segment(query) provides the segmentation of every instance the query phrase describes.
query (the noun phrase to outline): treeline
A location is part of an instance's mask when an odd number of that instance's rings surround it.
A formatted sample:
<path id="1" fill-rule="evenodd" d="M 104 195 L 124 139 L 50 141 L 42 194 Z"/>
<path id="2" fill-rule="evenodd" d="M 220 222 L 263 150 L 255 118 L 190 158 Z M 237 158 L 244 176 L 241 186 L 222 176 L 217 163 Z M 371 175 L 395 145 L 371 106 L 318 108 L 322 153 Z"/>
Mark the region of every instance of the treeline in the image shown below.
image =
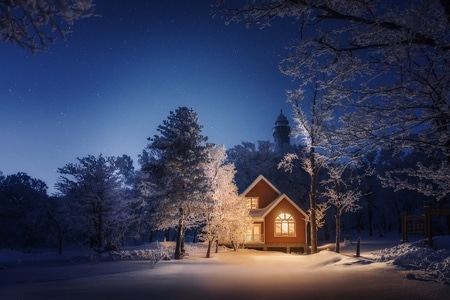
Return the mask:
<path id="1" fill-rule="evenodd" d="M 360 209 L 343 213 L 340 228 L 344 234 L 365 231 L 372 236 L 389 232 L 401 232 L 400 217 L 401 211 L 410 214 L 422 214 L 424 201 L 429 201 L 433 207 L 445 207 L 450 204 L 444 199 L 437 200 L 433 197 L 425 196 L 419 192 L 400 185 L 394 186 L 391 175 L 396 173 L 397 181 L 408 182 L 408 186 L 418 186 L 424 182 L 417 178 L 411 178 L 407 172 L 402 174 L 402 170 L 414 170 L 418 164 L 431 165 L 441 158 L 434 159 L 422 153 L 410 150 L 398 152 L 391 149 L 384 149 L 380 151 L 366 153 L 362 160 L 348 168 L 340 177 L 345 185 L 341 190 L 360 192 L 356 203 Z M 311 177 L 305 169 L 301 158 L 308 154 L 304 146 L 291 146 L 286 152 L 296 154 L 299 159 L 295 160 L 291 170 L 287 172 L 281 168 L 280 163 L 286 153 L 273 152 L 274 146 L 270 141 L 258 141 L 257 143 L 245 142 L 232 148 L 227 151 L 229 161 L 233 163 L 237 171 L 235 179 L 241 193 L 260 173 L 273 183 L 281 192 L 285 193 L 303 209 L 308 212 L 309 206 L 309 193 Z M 318 240 L 329 240 L 334 238 L 336 230 L 335 218 L 338 207 L 331 205 L 326 211 L 323 217 L 323 224 L 318 231 Z M 317 189 L 318 203 L 330 204 L 330 195 L 327 191 L 330 178 L 329 170 L 324 167 L 319 172 Z M 448 233 L 445 217 L 435 219 L 435 234 Z"/>
<path id="2" fill-rule="evenodd" d="M 153 240 L 156 233 L 163 233 L 167 239 L 177 240 L 177 258 L 183 257 L 185 236 L 189 231 L 195 238 L 210 242 L 217 241 L 234 245 L 241 243 L 249 221 L 246 203 L 240 197 L 234 181 L 235 167 L 226 160 L 225 148 L 206 143 L 208 138 L 202 135 L 196 112 L 186 107 L 179 107 L 157 128 L 159 134 L 148 139 L 149 143 L 139 157 L 137 171 L 132 160 L 128 155 L 116 156 L 90 155 L 79 158 L 73 163 L 69 163 L 56 170 L 60 175 L 56 184 L 57 195 L 47 196 L 47 185 L 41 180 L 32 178 L 25 173 L 0 176 L 0 247 L 17 248 L 26 250 L 36 247 L 58 247 L 60 252 L 65 244 L 76 244 L 102 251 L 114 250 L 128 243 L 141 243 Z"/>
<path id="3" fill-rule="evenodd" d="M 186 233 L 210 242 L 218 240 L 235 244 L 240 242 L 249 220 L 245 208 L 245 200 L 238 195 L 261 173 L 307 212 L 310 175 L 305 171 L 301 159 L 296 161 L 289 172 L 279 166 L 285 154 L 275 151 L 270 141 L 246 142 L 227 150 L 207 143 L 207 137 L 202 136 L 196 113 L 191 109 L 183 107 L 173 112 L 158 128 L 159 135 L 149 138 L 149 144 L 139 157 L 136 170 L 133 160 L 127 155 L 113 157 L 100 155 L 83 157 L 58 169 L 60 176 L 56 185 L 57 195 L 48 196 L 46 183 L 22 173 L 0 176 L 0 247 L 26 250 L 35 247 L 58 247 L 61 252 L 64 245 L 75 244 L 105 250 L 117 249 L 129 243 L 142 243 L 154 239 L 156 232 L 179 242 L 178 255 L 182 256 Z M 344 233 L 366 230 L 372 235 L 389 231 L 398 231 L 400 227 L 400 213 L 416 214 L 421 212 L 424 200 L 431 200 L 433 205 L 447 205 L 442 201 L 436 202 L 412 190 L 396 188 L 385 184 L 390 171 L 412 168 L 419 163 L 425 164 L 430 160 L 419 152 L 394 152 L 386 149 L 379 152 L 367 153 L 362 162 L 341 176 L 348 190 L 358 191 L 357 204 L 359 209 L 343 213 L 339 225 L 334 222 L 338 207 L 331 205 L 325 213 L 319 231 L 319 239 L 326 240 L 333 238 L 337 225 Z M 326 169 L 319 171 L 318 203 L 330 203 L 328 184 L 330 176 Z M 293 146 L 287 151 L 301 157 L 307 154 L 302 146 Z M 436 230 L 446 231 L 444 226 L 437 225 Z"/>

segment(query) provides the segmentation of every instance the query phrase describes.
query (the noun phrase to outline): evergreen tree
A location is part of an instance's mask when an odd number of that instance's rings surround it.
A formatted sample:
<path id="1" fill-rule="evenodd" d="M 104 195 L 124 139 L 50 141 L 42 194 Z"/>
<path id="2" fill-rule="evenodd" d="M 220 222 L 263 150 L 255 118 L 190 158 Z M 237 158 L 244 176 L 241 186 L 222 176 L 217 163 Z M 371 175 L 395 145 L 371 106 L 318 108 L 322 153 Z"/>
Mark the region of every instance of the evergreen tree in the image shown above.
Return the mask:
<path id="1" fill-rule="evenodd" d="M 205 172 L 205 168 L 208 157 L 205 144 L 208 139 L 201 134 L 202 126 L 198 124 L 198 116 L 193 109 L 185 107 L 179 107 L 175 111 L 171 111 L 169 117 L 157 128 L 160 134 L 148 139 L 151 143 L 147 146 L 149 157 L 142 171 L 148 175 L 147 180 L 151 181 L 155 187 L 156 199 L 153 216 L 158 224 L 158 229 L 177 228 L 175 259 L 183 258 L 184 250 L 184 239 L 186 230 L 197 227 L 205 221 L 205 202 L 208 189 L 208 182 Z"/>

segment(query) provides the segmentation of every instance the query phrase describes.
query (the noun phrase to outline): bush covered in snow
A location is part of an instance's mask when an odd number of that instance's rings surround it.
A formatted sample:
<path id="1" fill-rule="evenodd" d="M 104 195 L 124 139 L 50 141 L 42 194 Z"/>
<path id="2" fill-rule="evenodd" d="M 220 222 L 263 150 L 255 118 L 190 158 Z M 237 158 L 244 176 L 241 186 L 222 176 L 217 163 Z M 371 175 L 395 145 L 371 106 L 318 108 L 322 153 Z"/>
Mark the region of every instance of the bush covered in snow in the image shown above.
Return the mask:
<path id="1" fill-rule="evenodd" d="M 413 275 L 418 279 L 436 281 L 441 283 L 450 284 L 450 236 L 442 236 L 433 238 L 433 243 L 434 247 L 426 246 L 422 240 L 412 243 L 405 243 L 389 248 L 373 252 L 376 261 L 380 262 L 384 262 L 404 268 L 408 270 L 419 270 L 421 274 Z"/>

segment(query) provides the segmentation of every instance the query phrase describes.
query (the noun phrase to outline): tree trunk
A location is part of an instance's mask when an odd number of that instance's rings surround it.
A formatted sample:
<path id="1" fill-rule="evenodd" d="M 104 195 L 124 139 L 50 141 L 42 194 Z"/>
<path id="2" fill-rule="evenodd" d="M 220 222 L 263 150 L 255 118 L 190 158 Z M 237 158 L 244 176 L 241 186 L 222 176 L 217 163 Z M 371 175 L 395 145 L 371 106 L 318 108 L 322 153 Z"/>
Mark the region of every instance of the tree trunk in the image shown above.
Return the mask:
<path id="1" fill-rule="evenodd" d="M 176 238 L 176 245 L 174 257 L 176 259 L 182 259 L 183 257 L 181 241 L 182 239 L 182 230 L 183 232 L 182 225 L 182 218 L 180 218 Z"/>
<path id="2" fill-rule="evenodd" d="M 361 242 L 360 238 L 358 238 L 357 243 L 356 253 L 356 257 L 360 257 L 360 242 Z"/>
<path id="3" fill-rule="evenodd" d="M 149 243 L 153 242 L 154 231 L 152 230 L 150 230 L 149 236 L 148 241 L 149 239 Z"/>
<path id="4" fill-rule="evenodd" d="M 98 207 L 93 204 L 94 224 L 96 231 L 96 239 L 97 247 L 101 249 L 103 245 L 103 211 L 101 206 L 98 206 Z M 97 220 L 95 220 L 95 215 L 97 216 Z"/>
<path id="5" fill-rule="evenodd" d="M 206 258 L 210 258 L 210 253 L 212 241 L 210 240 L 208 240 L 208 246 L 206 256 Z"/>
<path id="6" fill-rule="evenodd" d="M 336 253 L 340 253 L 340 227 L 341 217 L 341 213 L 339 209 L 337 209 L 336 212 L 336 228 L 335 232 L 336 236 L 335 245 L 335 251 Z"/>
<path id="7" fill-rule="evenodd" d="M 233 242 L 235 241 L 231 241 L 231 244 L 235 252 L 236 250 L 237 252 L 237 248 L 235 243 Z"/>
<path id="8" fill-rule="evenodd" d="M 197 243 L 198 241 L 197 242 L 198 234 L 198 229 L 196 228 L 195 228 L 190 231 L 193 231 L 193 238 L 192 243 Z"/>
<path id="9" fill-rule="evenodd" d="M 166 241 L 170 241 L 170 231 L 169 233 L 170 229 L 166 229 L 164 232 L 165 239 Z"/>
<path id="10" fill-rule="evenodd" d="M 329 231 L 330 229 L 327 223 L 326 222 L 323 228 L 324 234 L 324 239 L 327 241 L 329 241 L 331 237 L 330 238 L 330 233 Z"/>
<path id="11" fill-rule="evenodd" d="M 183 229 L 182 233 L 181 234 L 181 243 L 180 241 L 181 247 L 180 245 L 181 252 L 184 258 L 185 250 L 185 244 L 186 230 Z"/>
<path id="12" fill-rule="evenodd" d="M 369 236 L 373 236 L 373 222 L 374 210 L 372 201 L 373 201 L 370 195 L 370 194 L 366 197 L 368 197 L 368 212 L 369 230 Z"/>
<path id="13" fill-rule="evenodd" d="M 318 252 L 317 245 L 317 235 L 316 212 L 316 196 L 317 174 L 317 170 L 315 164 L 315 152 L 313 146 L 311 149 L 310 156 L 312 172 L 311 178 L 310 197 L 310 226 L 311 248 L 311 254 L 314 254 Z"/>

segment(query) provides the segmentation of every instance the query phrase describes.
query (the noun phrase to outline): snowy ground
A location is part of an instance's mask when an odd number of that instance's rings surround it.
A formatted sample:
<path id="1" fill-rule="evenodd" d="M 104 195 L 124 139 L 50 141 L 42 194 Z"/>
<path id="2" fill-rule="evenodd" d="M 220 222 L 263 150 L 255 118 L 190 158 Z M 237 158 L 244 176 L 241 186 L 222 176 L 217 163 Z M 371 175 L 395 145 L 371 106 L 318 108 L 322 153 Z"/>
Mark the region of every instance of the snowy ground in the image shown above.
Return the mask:
<path id="1" fill-rule="evenodd" d="M 189 256 L 182 260 L 159 261 L 152 269 L 147 258 L 156 244 L 148 245 L 100 256 L 98 263 L 92 264 L 88 252 L 77 250 L 68 251 L 61 256 L 51 252 L 24 254 L 4 249 L 0 251 L 0 294 L 2 299 L 182 299 L 315 299 L 450 299 L 450 237 L 438 237 L 433 241 L 438 250 L 423 246 L 422 241 L 400 244 L 398 234 L 384 237 L 361 237 L 361 257 L 355 257 L 357 236 L 352 236 L 350 245 L 342 245 L 340 254 L 333 253 L 333 244 L 322 245 L 320 253 L 313 255 L 302 255 L 241 249 L 236 252 L 222 248 L 209 259 L 204 258 L 206 250 L 203 244 L 187 245 Z"/>

